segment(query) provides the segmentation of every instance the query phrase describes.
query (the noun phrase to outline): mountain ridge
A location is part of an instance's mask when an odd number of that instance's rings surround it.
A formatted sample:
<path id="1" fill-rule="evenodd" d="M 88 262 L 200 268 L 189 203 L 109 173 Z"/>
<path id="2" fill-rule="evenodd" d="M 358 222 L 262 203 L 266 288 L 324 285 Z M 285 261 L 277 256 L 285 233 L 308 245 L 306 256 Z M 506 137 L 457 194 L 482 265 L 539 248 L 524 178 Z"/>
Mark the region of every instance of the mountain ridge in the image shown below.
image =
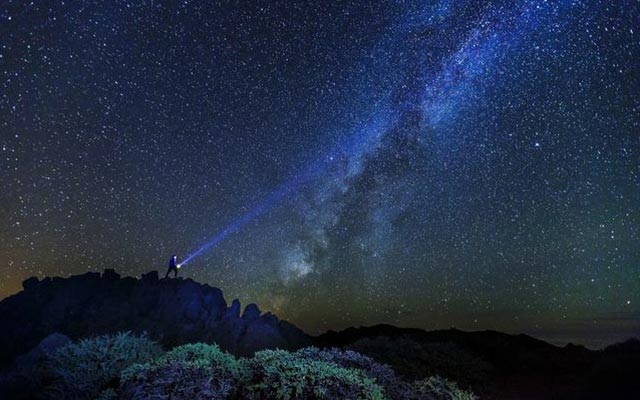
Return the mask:
<path id="1" fill-rule="evenodd" d="M 66 278 L 29 278 L 23 282 L 24 290 L 0 301 L 0 312 L 6 321 L 0 335 L 0 365 L 11 362 L 15 357 L 30 350 L 49 334 L 59 332 L 74 339 L 119 331 L 129 331 L 146 334 L 151 338 L 169 347 L 195 341 L 216 342 L 224 349 L 238 355 L 249 355 L 258 350 L 270 348 L 296 349 L 309 344 L 309 337 L 300 329 L 268 312 L 263 314 L 255 303 L 248 304 L 241 313 L 241 304 L 236 298 L 228 306 L 220 289 L 188 279 L 159 279 L 157 271 L 147 273 L 138 278 L 122 277 L 112 269 L 106 269 L 103 273 L 91 272 Z"/>
<path id="2" fill-rule="evenodd" d="M 313 338 L 314 344 L 321 347 L 336 347 L 361 353 L 390 366 L 400 375 L 412 379 L 437 374 L 460 383 L 464 387 L 470 387 L 484 399 L 538 399 L 561 398 L 590 399 L 614 398 L 627 399 L 631 393 L 637 394 L 640 389 L 640 382 L 632 366 L 640 364 L 640 340 L 633 338 L 621 343 L 614 344 L 600 350 L 592 350 L 580 345 L 570 344 L 560 347 L 525 334 L 510 334 L 492 330 L 469 332 L 453 329 L 430 331 L 413 328 L 400 328 L 385 324 L 365 327 L 351 327 L 341 331 L 329 331 Z"/>

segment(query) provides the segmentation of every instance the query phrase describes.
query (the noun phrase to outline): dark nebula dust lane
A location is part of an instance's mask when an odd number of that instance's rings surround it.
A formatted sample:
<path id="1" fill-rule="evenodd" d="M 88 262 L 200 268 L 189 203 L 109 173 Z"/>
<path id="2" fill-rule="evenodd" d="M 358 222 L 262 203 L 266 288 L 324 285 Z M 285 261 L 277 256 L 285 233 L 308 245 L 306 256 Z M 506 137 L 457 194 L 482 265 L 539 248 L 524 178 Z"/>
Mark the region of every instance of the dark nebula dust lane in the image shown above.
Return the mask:
<path id="1" fill-rule="evenodd" d="M 193 256 L 180 274 L 222 288 L 228 297 L 256 303 L 312 333 L 374 323 L 423 328 L 491 329 L 529 333 L 558 343 L 579 342 L 596 347 L 640 333 L 640 37 L 638 1 L 446 1 L 442 0 L 332 4 L 282 1 L 233 4 L 153 2 L 7 3 L 0 5 L 0 179 L 4 189 L 0 197 L 0 296 L 14 294 L 27 276 L 63 276 L 112 267 L 133 277 L 151 269 L 164 269 L 169 255 Z"/>

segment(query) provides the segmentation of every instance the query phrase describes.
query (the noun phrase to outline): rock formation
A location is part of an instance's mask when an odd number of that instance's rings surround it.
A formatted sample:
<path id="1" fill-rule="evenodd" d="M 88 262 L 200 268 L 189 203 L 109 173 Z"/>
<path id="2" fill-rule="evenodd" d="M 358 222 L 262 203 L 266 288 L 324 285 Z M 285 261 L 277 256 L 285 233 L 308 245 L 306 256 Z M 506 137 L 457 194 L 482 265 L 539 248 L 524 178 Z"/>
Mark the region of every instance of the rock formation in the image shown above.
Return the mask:
<path id="1" fill-rule="evenodd" d="M 258 350 L 268 348 L 295 349 L 309 344 L 309 338 L 297 327 L 269 313 L 261 314 L 256 304 L 249 304 L 240 316 L 240 303 L 235 299 L 229 308 L 220 289 L 188 279 L 159 279 L 156 271 L 145 274 L 139 279 L 129 277 L 121 278 L 114 270 L 106 269 L 103 274 L 91 272 L 67 278 L 46 278 L 40 281 L 36 278 L 29 278 L 23 282 L 24 291 L 0 301 L 0 313 L 3 317 L 3 328 L 0 334 L 0 365 L 5 365 L 37 345 L 43 339 L 56 331 L 73 339 L 120 331 L 145 332 L 152 339 L 168 347 L 189 342 L 216 342 L 223 348 L 237 355 L 249 355 Z"/>

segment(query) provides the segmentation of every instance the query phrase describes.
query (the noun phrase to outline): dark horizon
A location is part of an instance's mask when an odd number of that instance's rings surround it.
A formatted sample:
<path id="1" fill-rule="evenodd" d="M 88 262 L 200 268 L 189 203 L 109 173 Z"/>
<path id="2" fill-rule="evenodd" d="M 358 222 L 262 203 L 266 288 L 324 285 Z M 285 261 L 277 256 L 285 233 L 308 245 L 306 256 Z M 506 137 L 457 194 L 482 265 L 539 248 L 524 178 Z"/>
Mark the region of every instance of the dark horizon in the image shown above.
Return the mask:
<path id="1" fill-rule="evenodd" d="M 598 346 L 640 335 L 640 45 L 640 2 L 504 0 L 356 1 L 347 3 L 281 1 L 228 3 L 210 2 L 69 2 L 55 6 L 14 2 L 0 6 L 0 185 L 0 298 L 16 292 L 27 276 L 66 276 L 115 267 L 122 275 L 139 276 L 151 268 L 165 274 L 171 254 L 178 254 L 178 264 L 194 254 L 179 274 L 221 288 L 229 299 L 254 302 L 310 332 L 380 323 L 423 328 L 491 329 Z"/>
<path id="2" fill-rule="evenodd" d="M 631 339 L 640 340 L 639 315 L 615 315 L 589 321 L 577 321 L 563 329 L 543 328 L 524 328 L 520 330 L 504 330 L 497 328 L 474 329 L 451 326 L 445 327 L 428 327 L 405 325 L 396 325 L 384 321 L 366 325 L 350 324 L 346 320 L 344 326 L 313 331 L 306 328 L 295 320 L 291 320 L 271 309 L 260 308 L 262 312 L 271 312 L 280 318 L 294 324 L 311 336 L 316 336 L 331 332 L 338 332 L 351 328 L 372 327 L 382 325 L 387 325 L 403 329 L 417 329 L 427 331 L 432 331 L 452 329 L 456 329 L 467 332 L 494 331 L 513 335 L 524 334 L 559 347 L 563 347 L 570 344 L 583 346 L 591 350 L 601 350 L 611 345 L 625 342 Z M 247 305 L 255 302 L 250 299 L 239 299 L 243 310 Z M 234 298 L 229 298 L 223 290 L 225 300 L 229 305 Z M 22 286 L 19 291 L 0 298 L 0 301 L 22 291 Z M 620 329 L 620 321 L 624 321 L 628 324 Z M 162 276 L 163 270 L 157 270 L 158 276 Z M 90 272 L 96 272 L 101 273 L 105 270 L 95 270 Z M 607 326 L 607 322 L 613 323 L 613 327 Z M 191 279 L 188 275 L 179 278 Z M 130 276 L 139 280 L 141 276 Z M 48 277 L 36 277 L 40 280 Z M 613 337 L 610 332 L 614 332 Z M 151 270 L 144 273 L 155 271 Z"/>

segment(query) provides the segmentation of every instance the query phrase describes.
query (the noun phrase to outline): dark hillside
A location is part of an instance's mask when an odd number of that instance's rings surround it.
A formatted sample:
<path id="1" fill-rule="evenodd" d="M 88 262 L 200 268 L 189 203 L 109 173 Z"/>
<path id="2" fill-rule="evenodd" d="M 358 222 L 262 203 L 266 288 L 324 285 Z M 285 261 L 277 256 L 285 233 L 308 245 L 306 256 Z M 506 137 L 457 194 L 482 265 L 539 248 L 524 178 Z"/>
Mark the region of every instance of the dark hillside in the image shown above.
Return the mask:
<path id="1" fill-rule="evenodd" d="M 314 343 L 319 346 L 347 348 L 367 355 L 379 361 L 390 365 L 403 376 L 414 379 L 437 373 L 460 383 L 463 387 L 470 388 L 482 398 L 497 399 L 549 399 L 554 398 L 599 399 L 605 398 L 632 399 L 640 390 L 640 372 L 634 366 L 640 365 L 640 341 L 634 340 L 611 346 L 601 351 L 592 351 L 577 345 L 558 347 L 526 335 L 514 335 L 493 331 L 465 332 L 453 329 L 433 331 L 399 328 L 388 325 L 378 325 L 373 327 L 349 328 L 340 332 L 331 331 L 314 338 Z"/>
<path id="2" fill-rule="evenodd" d="M 4 319 L 2 332 L 0 336 L 0 364 L 5 365 L 17 356 L 30 350 L 44 338 L 56 331 L 73 339 L 121 331 L 146 332 L 149 337 L 169 347 L 195 341 L 216 342 L 224 349 L 239 355 L 249 355 L 260 349 L 272 348 L 295 349 L 308 344 L 308 337 L 301 330 L 269 313 L 262 314 L 255 304 L 248 304 L 241 315 L 241 305 L 236 299 L 228 307 L 221 291 L 217 288 L 197 283 L 189 279 L 172 279 L 160 280 L 156 271 L 144 275 L 139 279 L 128 277 L 122 278 L 112 270 L 105 270 L 104 274 L 88 273 L 67 278 L 46 278 L 40 281 L 36 278 L 30 278 L 23 283 L 23 291 L 0 302 L 0 313 Z"/>

